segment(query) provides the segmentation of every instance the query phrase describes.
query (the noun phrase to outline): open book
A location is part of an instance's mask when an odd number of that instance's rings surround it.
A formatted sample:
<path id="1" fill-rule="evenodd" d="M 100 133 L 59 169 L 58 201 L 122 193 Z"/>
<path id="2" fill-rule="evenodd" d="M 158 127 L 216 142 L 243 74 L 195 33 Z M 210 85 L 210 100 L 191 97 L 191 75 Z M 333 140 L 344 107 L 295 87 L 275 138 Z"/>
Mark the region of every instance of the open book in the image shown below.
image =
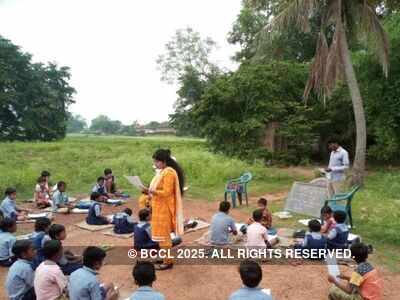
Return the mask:
<path id="1" fill-rule="evenodd" d="M 329 275 L 331 275 L 336 278 L 340 275 L 340 271 L 339 268 L 337 264 L 336 258 L 333 256 L 331 257 L 328 255 L 325 260 L 325 262 L 326 262 Z"/>
<path id="2" fill-rule="evenodd" d="M 123 176 L 134 186 L 140 190 L 146 189 L 145 185 L 142 182 L 139 176 L 125 176 L 127 175 Z"/>

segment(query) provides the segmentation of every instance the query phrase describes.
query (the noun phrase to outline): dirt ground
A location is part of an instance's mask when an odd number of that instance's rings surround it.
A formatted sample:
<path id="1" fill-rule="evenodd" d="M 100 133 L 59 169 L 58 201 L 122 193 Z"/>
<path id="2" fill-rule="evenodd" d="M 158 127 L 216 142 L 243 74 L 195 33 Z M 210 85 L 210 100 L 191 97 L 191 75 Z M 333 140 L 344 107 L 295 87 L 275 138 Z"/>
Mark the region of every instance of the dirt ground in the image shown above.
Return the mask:
<path id="1" fill-rule="evenodd" d="M 157 280 L 154 287 L 165 295 L 167 299 L 182 300 L 227 299 L 231 293 L 241 286 L 241 282 L 236 265 L 176 265 L 173 269 L 157 273 Z M 263 265 L 263 274 L 262 287 L 271 289 L 274 299 L 294 299 L 298 300 L 327 299 L 327 291 L 329 287 L 327 280 L 327 271 L 325 265 L 306 265 L 302 264 L 297 266 L 289 265 Z M 64 244 L 67 248 L 73 246 L 103 245 L 124 246 L 128 247 L 132 246 L 132 239 L 122 239 L 103 235 L 99 231 L 95 233 L 77 228 L 73 225 L 84 219 L 86 215 L 56 215 L 54 222 L 64 224 L 67 228 L 68 237 Z M 129 265 L 114 265 L 109 262 L 100 270 L 100 279 L 104 282 L 113 282 L 120 287 L 120 299 L 126 299 L 134 291 L 135 287 L 131 274 L 133 262 Z M 185 217 L 199 217 L 209 221 L 217 209 L 219 203 L 213 203 L 190 200 L 185 200 L 184 205 Z M 385 284 L 384 299 L 393 300 L 398 299 L 398 292 L 400 288 L 400 274 L 394 274 L 380 268 L 380 272 L 384 278 Z M 193 241 L 201 236 L 207 229 L 184 235 L 184 245 L 193 245 Z M 237 222 L 245 221 L 248 217 L 243 211 L 233 210 L 231 214 Z M 18 229 L 27 232 L 32 231 L 34 224 L 20 224 Z M 123 209 L 119 207 L 104 207 L 104 215 Z M 0 282 L 4 283 L 7 269 L 0 268 Z M 130 200 L 126 206 L 133 208 L 137 212 L 136 201 Z M 3 287 L 0 291 L 0 299 L 7 299 Z M 351 272 L 349 267 L 343 267 L 342 272 L 347 273 Z M 108 256 L 111 256 L 114 250 L 110 250 Z"/>

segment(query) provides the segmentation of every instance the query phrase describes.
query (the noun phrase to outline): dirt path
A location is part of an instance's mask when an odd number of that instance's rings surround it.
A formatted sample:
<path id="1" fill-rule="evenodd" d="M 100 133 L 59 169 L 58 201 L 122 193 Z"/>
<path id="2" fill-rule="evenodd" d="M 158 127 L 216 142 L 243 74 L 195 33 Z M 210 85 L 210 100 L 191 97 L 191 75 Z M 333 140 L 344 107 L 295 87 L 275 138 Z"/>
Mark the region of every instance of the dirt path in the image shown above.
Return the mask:
<path id="1" fill-rule="evenodd" d="M 171 270 L 157 273 L 157 281 L 154 287 L 164 293 L 167 299 L 176 300 L 182 300 L 227 299 L 232 292 L 242 285 L 235 265 L 177 265 Z M 270 288 L 275 299 L 285 299 L 308 300 L 327 299 L 327 292 L 329 285 L 326 279 L 327 274 L 325 266 L 313 265 L 301 265 L 297 266 L 285 265 L 265 265 L 263 269 L 263 278 L 261 286 L 265 288 Z M 79 229 L 72 225 L 84 219 L 85 215 L 72 215 L 68 216 L 56 215 L 55 223 L 61 223 L 67 226 L 68 234 L 65 246 L 79 246 L 111 244 L 115 246 L 131 246 L 133 241 L 105 236 L 99 232 L 94 233 Z M 128 297 L 135 288 L 131 275 L 132 265 L 119 266 L 106 264 L 100 272 L 100 279 L 105 282 L 113 281 L 116 285 L 121 287 L 121 299 Z M 206 202 L 188 200 L 184 202 L 185 217 L 199 217 L 209 220 L 216 211 L 218 204 Z M 391 300 L 398 299 L 398 291 L 400 287 L 400 274 L 394 274 L 384 270 L 380 270 L 385 280 L 385 299 Z M 186 246 L 194 243 L 192 242 L 203 234 L 204 230 L 184 235 L 184 242 Z M 235 209 L 231 215 L 238 221 L 246 221 L 247 215 L 243 212 Z M 110 213 L 121 210 L 121 207 L 108 207 L 104 209 L 104 213 Z M 0 268 L 0 283 L 5 281 L 6 269 Z M 32 230 L 34 224 L 26 224 L 19 226 L 26 231 Z M 131 201 L 127 206 L 137 211 L 135 201 Z M 6 299 L 4 289 L 0 289 L 0 299 Z M 350 272 L 349 268 L 345 267 L 342 272 Z M 109 256 L 113 254 L 111 250 Z"/>

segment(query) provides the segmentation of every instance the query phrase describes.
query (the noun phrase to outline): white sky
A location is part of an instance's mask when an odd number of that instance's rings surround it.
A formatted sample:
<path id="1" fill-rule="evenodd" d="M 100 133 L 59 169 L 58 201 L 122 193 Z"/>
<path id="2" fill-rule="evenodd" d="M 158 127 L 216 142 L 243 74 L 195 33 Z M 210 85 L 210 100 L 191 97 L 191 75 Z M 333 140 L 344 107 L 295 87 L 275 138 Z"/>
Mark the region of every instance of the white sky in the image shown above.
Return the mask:
<path id="1" fill-rule="evenodd" d="M 236 65 L 229 59 L 237 49 L 225 41 L 241 6 L 241 0 L 112 0 L 0 0 L 0 34 L 33 55 L 34 61 L 46 62 L 50 61 L 71 67 L 71 84 L 77 91 L 75 97 L 76 103 L 70 107 L 70 111 L 81 114 L 89 121 L 100 114 L 106 114 L 112 119 L 117 119 L 128 125 L 135 120 L 146 122 L 153 120 L 164 121 L 173 110 L 173 104 L 176 99 L 176 87 L 161 82 L 155 61 L 158 55 L 164 52 L 164 44 L 171 39 L 177 29 L 189 26 L 201 33 L 202 37 L 208 36 L 217 41 L 219 48 L 213 58 L 221 66 L 232 69 Z"/>

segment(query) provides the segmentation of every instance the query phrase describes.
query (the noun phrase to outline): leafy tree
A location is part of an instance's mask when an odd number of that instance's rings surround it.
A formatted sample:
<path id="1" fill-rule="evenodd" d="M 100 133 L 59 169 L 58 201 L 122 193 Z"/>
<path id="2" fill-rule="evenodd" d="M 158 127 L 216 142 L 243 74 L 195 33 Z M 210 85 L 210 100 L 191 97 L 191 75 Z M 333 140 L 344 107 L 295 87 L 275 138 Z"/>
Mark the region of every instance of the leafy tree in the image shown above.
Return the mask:
<path id="1" fill-rule="evenodd" d="M 384 75 L 388 74 L 388 39 L 375 11 L 376 5 L 375 1 L 355 0 L 351 1 L 335 0 L 321 1 L 307 0 L 284 0 L 277 15 L 265 30 L 269 33 L 285 31 L 290 26 L 297 26 L 306 32 L 310 31 L 312 18 L 318 14 L 321 15 L 319 27 L 320 29 L 317 44 L 315 58 L 311 68 L 311 73 L 305 91 L 306 98 L 311 90 L 315 89 L 320 95 L 330 96 L 339 79 L 344 77 L 348 86 L 352 100 L 356 126 L 356 151 L 353 168 L 353 183 L 362 183 L 365 171 L 367 136 L 365 114 L 363 102 L 350 55 L 349 39 L 361 37 L 360 41 L 371 47 L 377 54 L 383 67 Z M 327 32 L 332 32 L 332 39 L 328 46 Z"/>
<path id="2" fill-rule="evenodd" d="M 313 57 L 315 50 L 315 42 L 317 35 L 317 29 L 314 25 L 309 33 L 305 33 L 295 26 L 288 27 L 278 35 L 266 36 L 262 30 L 268 23 L 271 18 L 278 13 L 280 0 L 260 0 L 256 1 L 246 0 L 242 3 L 242 8 L 233 26 L 232 30 L 229 34 L 228 41 L 233 44 L 240 44 L 241 50 L 235 54 L 235 60 L 244 62 L 251 59 L 253 63 L 267 63 L 272 60 L 286 60 L 299 62 L 308 61 Z"/>
<path id="3" fill-rule="evenodd" d="M 131 136 L 135 136 L 137 135 L 136 124 L 134 123 L 130 125 L 122 125 L 118 133 L 118 134 L 122 135 Z"/>
<path id="4" fill-rule="evenodd" d="M 68 83 L 70 76 L 68 67 L 59 67 L 54 63 L 44 64 L 31 62 L 31 55 L 22 52 L 20 48 L 0 36 L 0 140 L 44 140 L 48 141 L 63 138 L 65 135 L 68 116 L 67 108 L 73 101 L 72 97 L 75 91 Z"/>
<path id="5" fill-rule="evenodd" d="M 182 135 L 190 135 L 199 136 L 199 129 L 192 120 L 192 107 L 200 98 L 204 88 L 205 83 L 220 72 L 217 66 L 211 62 L 210 55 L 212 51 L 216 48 L 216 43 L 210 38 L 203 39 L 199 33 L 190 28 L 177 30 L 175 36 L 165 45 L 166 53 L 159 56 L 157 63 L 161 73 L 161 79 L 169 83 L 178 83 L 179 87 L 178 93 L 178 98 L 175 104 L 175 109 L 174 113 L 170 115 L 170 124 L 177 130 L 177 134 Z"/>
<path id="6" fill-rule="evenodd" d="M 192 122 L 194 118 L 193 113 L 193 107 L 200 102 L 206 86 L 212 82 L 213 78 L 206 79 L 202 79 L 200 74 L 195 69 L 187 68 L 186 72 L 180 79 L 180 87 L 177 92 L 178 98 L 176 101 L 174 106 L 175 112 L 169 116 L 171 124 L 177 131 L 177 135 L 194 136 L 201 136 L 201 131 L 196 122 Z"/>
<path id="7" fill-rule="evenodd" d="M 120 121 L 115 121 L 104 115 L 99 115 L 99 116 L 92 120 L 91 122 L 90 131 L 105 134 L 115 134 L 119 132 L 121 130 L 122 124 Z"/>
<path id="8" fill-rule="evenodd" d="M 359 52 L 355 57 L 356 64 L 362 91 L 365 96 L 365 103 L 368 128 L 368 156 L 376 160 L 383 161 L 398 161 L 398 154 L 400 150 L 400 96 L 399 92 L 400 86 L 400 13 L 390 16 L 385 25 L 390 36 L 391 53 L 390 60 L 390 68 L 387 80 L 382 80 L 379 65 L 373 55 L 363 52 Z"/>
<path id="9" fill-rule="evenodd" d="M 302 100 L 302 93 L 307 75 L 306 66 L 301 64 L 278 62 L 262 65 L 242 65 L 237 72 L 222 75 L 206 88 L 201 101 L 194 108 L 195 120 L 201 127 L 211 148 L 215 151 L 246 158 L 254 158 L 258 157 L 271 158 L 271 154 L 266 151 L 262 145 L 262 140 L 265 133 L 266 125 L 270 122 L 277 122 L 281 124 L 280 133 L 288 142 L 288 147 L 291 154 L 290 162 L 299 163 L 305 155 L 309 156 L 312 150 L 313 143 L 317 141 L 318 137 L 316 127 L 325 122 L 323 115 L 312 107 L 307 107 Z M 277 153 L 278 160 L 282 153 Z"/>
<path id="10" fill-rule="evenodd" d="M 79 114 L 75 115 L 73 114 L 69 114 L 69 116 L 67 126 L 67 132 L 70 133 L 79 133 L 86 129 L 87 128 L 87 124 L 85 119 L 80 115 Z"/>
<path id="11" fill-rule="evenodd" d="M 158 67 L 161 73 L 161 79 L 169 83 L 174 83 L 185 73 L 187 68 L 189 68 L 196 71 L 203 76 L 207 76 L 218 68 L 210 61 L 210 54 L 216 47 L 216 43 L 210 38 L 201 38 L 200 33 L 193 30 L 193 29 L 189 27 L 187 28 L 177 30 L 174 37 L 165 45 L 165 54 L 160 55 L 157 60 Z"/>
<path id="12" fill-rule="evenodd" d="M 144 125 L 144 128 L 149 129 L 150 129 L 154 130 L 159 128 L 161 124 L 158 122 L 156 121 L 152 121 Z"/>

